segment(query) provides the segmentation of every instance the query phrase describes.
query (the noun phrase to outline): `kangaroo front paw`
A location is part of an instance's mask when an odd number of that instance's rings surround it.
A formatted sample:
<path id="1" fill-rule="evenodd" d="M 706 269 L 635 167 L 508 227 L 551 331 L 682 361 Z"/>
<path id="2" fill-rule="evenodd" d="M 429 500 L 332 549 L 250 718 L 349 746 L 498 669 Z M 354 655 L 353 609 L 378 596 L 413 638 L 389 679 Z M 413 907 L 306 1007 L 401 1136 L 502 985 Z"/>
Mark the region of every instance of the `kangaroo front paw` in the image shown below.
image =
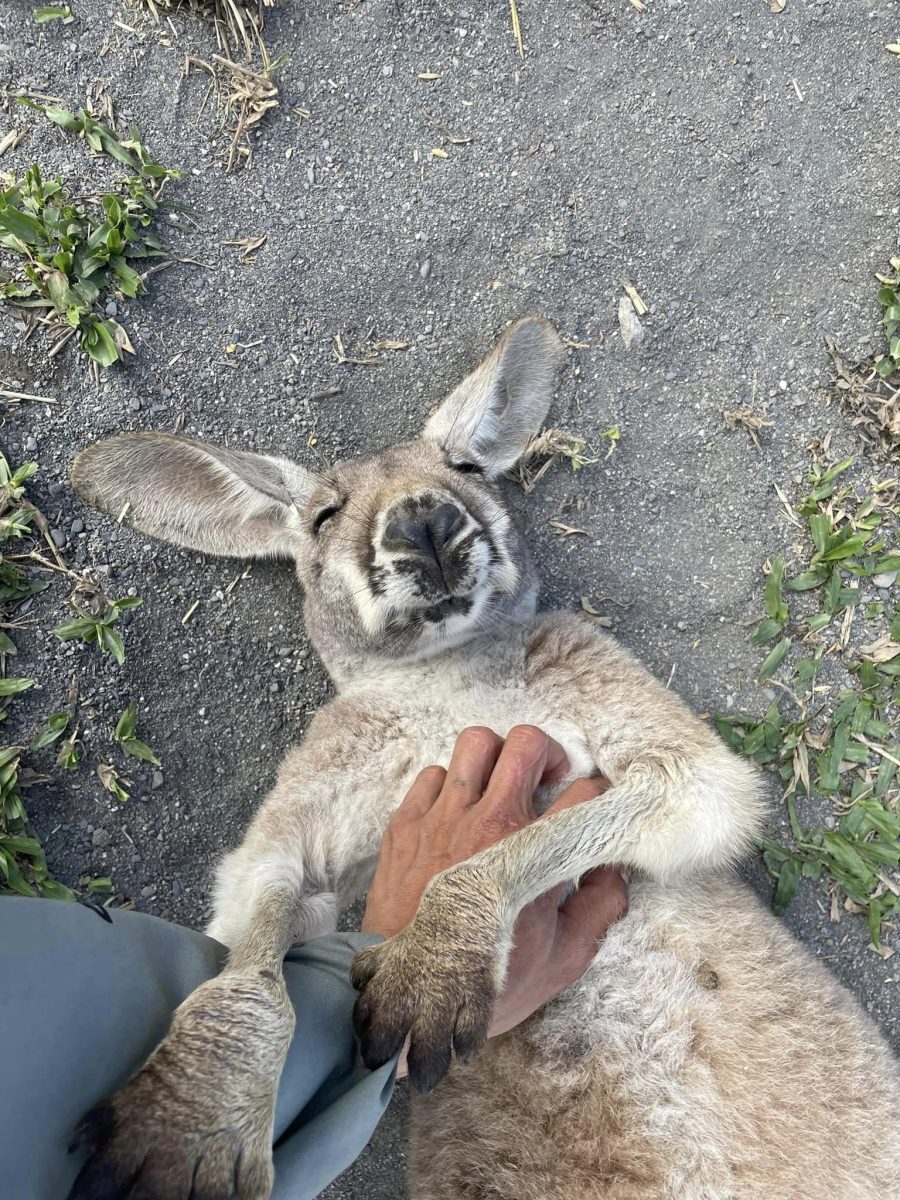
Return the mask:
<path id="1" fill-rule="evenodd" d="M 169 1035 L 134 1078 L 120 1091 L 88 1112 L 76 1132 L 76 1144 L 86 1145 L 90 1154 L 71 1190 L 68 1200 L 123 1200 L 139 1196 L 143 1200 L 266 1200 L 273 1186 L 272 1147 L 274 1104 L 281 1068 L 293 1030 L 293 1014 L 282 980 L 267 972 L 251 976 L 224 976 L 204 984 L 177 1009 Z"/>
<path id="2" fill-rule="evenodd" d="M 371 1068 L 381 1066 L 399 1052 L 409 1036 L 407 1059 L 410 1082 L 422 1093 L 433 1089 L 449 1069 L 453 1053 L 462 1061 L 470 1061 L 486 1040 L 502 975 L 496 939 L 474 936 L 471 930 L 457 938 L 448 927 L 430 936 L 418 918 L 408 929 L 381 945 L 367 948 L 355 958 L 351 981 L 360 992 L 354 1011 L 354 1021 L 365 1064 Z"/>

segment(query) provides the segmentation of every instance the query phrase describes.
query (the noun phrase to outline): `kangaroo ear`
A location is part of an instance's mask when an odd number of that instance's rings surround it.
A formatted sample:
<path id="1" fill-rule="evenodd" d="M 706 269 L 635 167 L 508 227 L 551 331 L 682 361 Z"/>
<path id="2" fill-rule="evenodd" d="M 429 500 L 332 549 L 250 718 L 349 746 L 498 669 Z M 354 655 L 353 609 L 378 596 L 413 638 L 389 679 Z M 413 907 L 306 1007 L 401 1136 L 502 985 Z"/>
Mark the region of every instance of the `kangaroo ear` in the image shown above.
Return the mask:
<path id="1" fill-rule="evenodd" d="M 290 460 L 212 446 L 165 433 L 147 432 L 121 435 L 99 442 L 78 454 L 70 476 L 77 494 L 90 504 L 155 537 L 210 554 L 243 557 L 295 557 L 303 541 L 300 511 L 311 491 L 313 475 Z"/>
<path id="2" fill-rule="evenodd" d="M 531 438 L 539 431 L 550 405 L 555 372 L 563 354 L 563 346 L 551 322 L 538 318 L 524 318 L 512 326 L 483 361 L 450 395 L 428 421 L 423 432 L 425 438 L 438 441 L 449 455 L 475 463 L 490 474 L 499 474 L 513 465 L 524 451 Z"/>

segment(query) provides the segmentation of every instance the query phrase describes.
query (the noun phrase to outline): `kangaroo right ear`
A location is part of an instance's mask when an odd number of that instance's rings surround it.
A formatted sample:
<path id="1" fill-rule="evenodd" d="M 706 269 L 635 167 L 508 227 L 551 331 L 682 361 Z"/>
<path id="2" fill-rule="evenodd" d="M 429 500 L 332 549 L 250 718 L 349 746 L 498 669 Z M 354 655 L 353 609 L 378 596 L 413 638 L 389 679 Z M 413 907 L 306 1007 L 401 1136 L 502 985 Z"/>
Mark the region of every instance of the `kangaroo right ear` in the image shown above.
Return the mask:
<path id="1" fill-rule="evenodd" d="M 519 320 L 509 328 L 489 355 L 450 395 L 428 421 L 423 432 L 423 438 L 437 441 L 448 455 L 471 461 L 491 475 L 497 475 L 511 467 L 524 452 L 531 438 L 537 435 L 551 403 L 556 368 L 564 353 L 562 342 L 550 322 L 540 318 L 529 317 Z"/>
<path id="2" fill-rule="evenodd" d="M 77 455 L 70 477 L 80 498 L 152 536 L 209 554 L 242 557 L 295 557 L 303 543 L 303 527 L 300 512 L 311 492 L 315 476 L 290 460 L 208 445 L 166 433 L 148 432 L 116 436 L 91 446 Z"/>

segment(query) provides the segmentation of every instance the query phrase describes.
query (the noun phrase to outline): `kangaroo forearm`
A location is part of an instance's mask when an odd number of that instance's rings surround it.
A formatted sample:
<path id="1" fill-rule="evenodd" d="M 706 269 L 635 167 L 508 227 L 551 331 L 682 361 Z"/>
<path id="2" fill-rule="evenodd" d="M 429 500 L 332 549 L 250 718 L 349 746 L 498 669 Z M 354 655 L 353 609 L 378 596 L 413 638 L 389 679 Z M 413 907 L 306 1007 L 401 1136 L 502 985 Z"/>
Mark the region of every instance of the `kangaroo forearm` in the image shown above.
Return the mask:
<path id="1" fill-rule="evenodd" d="M 714 758 L 677 771 L 637 766 L 602 797 L 541 819 L 471 859 L 458 870 L 474 885 L 502 898 L 504 916 L 513 921 L 521 908 L 556 885 L 579 877 L 594 867 L 622 863 L 662 880 L 708 868 L 721 866 L 741 855 L 756 831 L 761 814 L 755 778 L 736 758 L 731 778 L 722 771 L 732 757 L 723 749 Z"/>

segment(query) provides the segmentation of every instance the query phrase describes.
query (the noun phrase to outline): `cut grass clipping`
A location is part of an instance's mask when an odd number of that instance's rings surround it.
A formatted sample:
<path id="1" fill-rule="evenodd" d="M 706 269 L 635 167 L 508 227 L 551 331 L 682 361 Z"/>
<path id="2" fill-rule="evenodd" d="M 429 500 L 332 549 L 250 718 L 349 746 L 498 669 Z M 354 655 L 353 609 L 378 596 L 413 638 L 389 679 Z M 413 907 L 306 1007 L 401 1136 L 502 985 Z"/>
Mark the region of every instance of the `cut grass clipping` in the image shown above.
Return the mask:
<path id="1" fill-rule="evenodd" d="M 846 910 L 866 913 L 873 946 L 886 956 L 892 952 L 880 942 L 886 924 L 900 913 L 900 818 L 897 779 L 900 751 L 897 717 L 900 686 L 900 620 L 892 587 L 900 571 L 900 554 L 896 548 L 898 485 L 893 480 L 873 486 L 872 495 L 860 498 L 840 480 L 853 461 L 849 459 L 824 470 L 816 465 L 810 478 L 812 489 L 796 510 L 807 537 L 804 568 L 787 572 L 782 557 L 770 565 L 765 592 L 765 614 L 752 635 L 754 645 L 771 646 L 758 673 L 781 691 L 762 718 L 718 716 L 717 725 L 727 743 L 781 777 L 792 835 L 788 844 L 762 839 L 764 864 L 776 881 L 772 907 L 781 914 L 794 898 L 804 877 L 832 880 L 832 918 L 837 920 L 841 892 Z M 805 828 L 797 802 L 804 797 L 820 797 L 836 806 L 833 828 Z M 861 607 L 860 583 L 872 579 L 885 597 Z M 865 644 L 850 647 L 855 620 L 865 624 Z M 843 670 L 844 686 L 824 681 Z"/>
<path id="2" fill-rule="evenodd" d="M 11 560 L 6 552 L 9 544 L 30 537 L 35 513 L 24 498 L 26 481 L 37 471 L 37 464 L 29 461 L 13 472 L 4 456 L 0 455 L 0 540 L 4 553 L 0 554 L 0 723 L 5 721 L 12 698 L 34 686 L 35 679 L 7 675 L 7 663 L 17 655 L 17 648 L 9 633 L 16 629 L 15 610 L 45 588 L 47 583 L 27 579 L 17 561 Z M 22 792 L 35 773 L 22 769 L 21 760 L 24 749 L 20 744 L 0 748 L 0 889 L 22 894 L 71 899 L 74 893 L 51 877 L 41 843 L 28 834 L 28 823 Z"/>
<path id="3" fill-rule="evenodd" d="M 0 691 L 0 723 L 5 721 L 12 698 L 34 687 L 36 680 L 7 673 L 7 665 L 17 657 L 17 647 L 10 634 L 22 627 L 26 603 L 48 586 L 45 581 L 28 577 L 23 561 L 66 574 L 75 580 L 75 598 L 69 601 L 78 616 L 52 630 L 61 641 L 80 640 L 112 655 L 120 665 L 124 660 L 124 641 L 115 626 L 122 611 L 139 606 L 140 597 L 110 600 L 87 574 L 78 575 L 68 569 L 58 556 L 56 567 L 29 547 L 29 540 L 45 530 L 46 521 L 25 496 L 26 483 L 39 468 L 31 461 L 13 471 L 0 453 Z M 78 736 L 77 714 L 78 692 L 73 684 L 66 706 L 53 711 L 31 736 L 27 749 L 22 745 L 0 746 L 0 891 L 72 899 L 74 893 L 51 877 L 40 841 L 30 835 L 22 793 L 29 783 L 46 781 L 29 766 L 23 766 L 23 756 L 50 751 L 57 767 L 67 771 L 75 770 L 84 759 L 84 747 Z M 123 754 L 159 767 L 155 752 L 136 736 L 138 707 L 131 702 L 119 718 L 113 736 Z M 95 767 L 100 783 L 121 803 L 128 801 L 128 783 L 111 764 L 100 760 Z M 79 882 L 94 892 L 112 892 L 110 880 L 85 878 Z M 17 553 L 9 554 L 10 542 Z"/>
<path id="4" fill-rule="evenodd" d="M 0 296 L 19 308 L 45 310 L 39 322 L 49 327 L 57 339 L 49 354 L 54 355 L 75 335 L 83 352 L 99 367 L 109 367 L 134 350 L 125 328 L 102 311 L 114 296 L 134 298 L 144 290 L 143 276 L 131 265 L 136 261 L 162 257 L 166 254 L 150 229 L 165 181 L 180 174 L 157 164 L 145 149 L 135 126 L 126 139 L 82 109 L 76 114 L 62 108 L 42 107 L 24 100 L 66 131 L 82 135 L 93 151 L 108 154 L 132 172 L 113 192 L 83 199 L 74 197 L 59 179 L 45 181 L 36 163 L 19 180 L 7 176 L 5 190 L 0 191 L 0 246 L 18 258 L 12 277 L 0 282 Z"/>
<path id="5" fill-rule="evenodd" d="M 881 377 L 887 377 L 900 372 L 900 258 L 891 258 L 891 265 L 895 272 L 894 276 L 878 276 L 882 286 L 878 294 L 878 298 L 883 310 L 882 322 L 888 346 L 887 351 L 874 359 L 874 368 Z"/>
<path id="6" fill-rule="evenodd" d="M 236 49 L 243 48 L 248 60 L 252 58 L 255 46 L 261 43 L 261 34 L 264 22 L 264 8 L 273 6 L 276 0 L 143 0 L 144 4 L 159 21 L 161 11 L 178 12 L 190 11 L 213 20 L 219 45 L 224 51 L 228 46 L 228 37 Z"/>
<path id="7" fill-rule="evenodd" d="M 825 339 L 836 373 L 834 384 L 840 406 L 849 416 L 869 455 L 893 463 L 900 462 L 900 257 L 890 259 L 892 274 L 875 276 L 881 286 L 877 297 L 882 307 L 882 320 L 887 350 L 871 359 L 855 364 L 847 361 L 830 337 Z"/>

